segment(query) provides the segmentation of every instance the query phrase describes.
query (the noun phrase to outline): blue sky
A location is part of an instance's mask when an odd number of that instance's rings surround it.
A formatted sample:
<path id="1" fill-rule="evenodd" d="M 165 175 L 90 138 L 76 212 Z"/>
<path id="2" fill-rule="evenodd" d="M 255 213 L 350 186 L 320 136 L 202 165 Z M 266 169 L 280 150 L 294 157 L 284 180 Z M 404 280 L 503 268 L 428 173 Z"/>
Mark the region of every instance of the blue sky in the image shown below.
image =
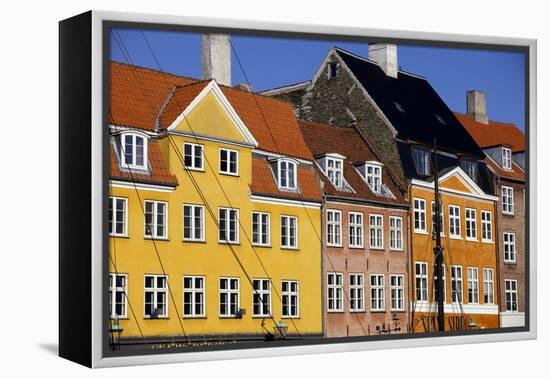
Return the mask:
<path id="1" fill-rule="evenodd" d="M 402 69 L 425 77 L 453 111 L 466 112 L 466 91 L 470 89 L 479 89 L 487 93 L 487 112 L 490 119 L 517 124 L 520 129 L 524 130 L 524 75 L 525 59 L 523 53 L 417 46 L 400 44 L 398 48 L 398 63 Z M 368 45 L 364 43 L 354 43 L 338 41 L 262 37 L 232 36 L 232 42 L 242 64 L 244 71 L 254 90 L 258 91 L 311 79 L 331 47 L 337 46 L 363 56 L 368 56 Z M 195 33 L 157 31 L 144 31 L 163 70 L 171 73 L 200 78 L 200 35 Z M 140 32 L 136 30 L 118 29 L 118 33 L 134 64 L 158 69 L 157 65 Z M 233 55 L 232 60 L 232 83 L 246 82 L 241 68 Z M 127 62 L 117 44 L 112 40 L 111 58 L 116 61 Z"/>

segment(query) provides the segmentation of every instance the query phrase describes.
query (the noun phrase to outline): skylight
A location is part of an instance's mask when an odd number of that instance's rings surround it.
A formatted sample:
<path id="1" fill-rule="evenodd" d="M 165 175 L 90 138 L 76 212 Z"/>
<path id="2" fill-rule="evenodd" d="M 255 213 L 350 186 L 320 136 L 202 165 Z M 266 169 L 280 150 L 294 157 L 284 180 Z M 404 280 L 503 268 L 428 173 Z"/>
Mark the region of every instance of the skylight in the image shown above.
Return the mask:
<path id="1" fill-rule="evenodd" d="M 405 113 L 405 111 L 403 107 L 402 107 L 400 103 L 396 102 L 394 102 L 394 104 L 398 111 L 401 111 L 399 112 Z"/>

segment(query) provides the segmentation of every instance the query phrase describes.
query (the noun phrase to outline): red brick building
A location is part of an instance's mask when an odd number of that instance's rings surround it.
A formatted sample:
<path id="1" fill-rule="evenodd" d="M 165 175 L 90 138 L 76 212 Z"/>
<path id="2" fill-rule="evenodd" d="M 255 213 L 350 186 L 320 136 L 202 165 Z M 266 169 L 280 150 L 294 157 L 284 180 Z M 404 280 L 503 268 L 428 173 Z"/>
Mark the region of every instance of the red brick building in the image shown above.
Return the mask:
<path id="1" fill-rule="evenodd" d="M 359 336 L 406 332 L 409 326 L 408 269 L 409 254 L 408 243 L 408 204 L 403 195 L 402 187 L 388 168 L 368 144 L 355 127 L 342 128 L 306 121 L 300 121 L 300 127 L 305 140 L 316 160 L 316 167 L 321 178 L 325 201 L 323 211 L 323 260 L 325 327 L 327 337 Z"/>

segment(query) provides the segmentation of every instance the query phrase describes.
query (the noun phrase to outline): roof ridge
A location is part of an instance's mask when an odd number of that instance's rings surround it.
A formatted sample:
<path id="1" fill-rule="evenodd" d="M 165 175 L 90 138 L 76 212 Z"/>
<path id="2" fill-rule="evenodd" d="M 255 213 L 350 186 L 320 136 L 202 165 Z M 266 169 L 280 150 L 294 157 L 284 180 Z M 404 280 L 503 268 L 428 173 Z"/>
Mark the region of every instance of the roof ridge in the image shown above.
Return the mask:
<path id="1" fill-rule="evenodd" d="M 132 64 L 127 63 L 114 60 L 110 60 L 109 64 L 112 65 L 116 65 L 125 66 L 131 68 L 135 68 L 151 72 L 152 73 L 164 75 L 171 76 L 184 79 L 199 81 L 202 79 L 198 79 L 190 76 L 181 75 L 156 69 L 149 67 Z"/>
<path id="2" fill-rule="evenodd" d="M 523 133 L 523 132 L 516 124 L 509 122 L 499 121 L 492 119 L 488 119 L 489 123 L 489 125 L 498 126 L 511 127 L 515 128 L 521 132 Z M 481 123 L 469 115 L 468 114 L 456 111 L 453 111 L 454 114 L 470 118 L 473 122 Z"/>

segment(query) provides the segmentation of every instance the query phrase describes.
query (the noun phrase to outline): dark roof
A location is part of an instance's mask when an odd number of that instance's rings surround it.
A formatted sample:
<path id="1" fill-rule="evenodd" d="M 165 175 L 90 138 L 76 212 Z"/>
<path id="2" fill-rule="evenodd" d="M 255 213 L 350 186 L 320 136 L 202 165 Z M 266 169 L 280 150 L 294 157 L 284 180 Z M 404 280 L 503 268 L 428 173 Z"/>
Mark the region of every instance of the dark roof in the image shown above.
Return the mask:
<path id="1" fill-rule="evenodd" d="M 439 148 L 450 152 L 468 154 L 483 159 L 483 153 L 473 139 L 456 118 L 452 112 L 425 78 L 413 75 L 400 70 L 396 78 L 388 77 L 375 62 L 335 47 L 336 52 L 395 128 L 399 139 L 412 141 L 432 145 L 434 136 L 436 138 Z"/>

